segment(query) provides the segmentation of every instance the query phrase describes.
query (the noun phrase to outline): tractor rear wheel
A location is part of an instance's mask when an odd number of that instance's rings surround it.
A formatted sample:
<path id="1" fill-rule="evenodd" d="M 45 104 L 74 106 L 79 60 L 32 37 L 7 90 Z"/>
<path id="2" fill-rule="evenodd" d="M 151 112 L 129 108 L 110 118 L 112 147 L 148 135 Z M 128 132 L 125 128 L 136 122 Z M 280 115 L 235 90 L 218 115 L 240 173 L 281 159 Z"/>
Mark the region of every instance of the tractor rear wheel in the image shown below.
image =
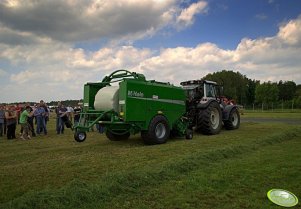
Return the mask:
<path id="1" fill-rule="evenodd" d="M 227 130 L 231 130 L 238 129 L 240 125 L 240 116 L 239 111 L 235 108 L 233 108 L 230 113 L 229 118 L 229 119 L 224 121 L 224 125 Z"/>
<path id="2" fill-rule="evenodd" d="M 222 116 L 221 109 L 218 103 L 216 102 L 211 102 L 207 108 L 199 112 L 197 128 L 197 131 L 207 135 L 212 135 L 217 134 L 220 132 L 222 125 Z"/>
<path id="3" fill-rule="evenodd" d="M 112 133 L 110 130 L 107 130 L 106 133 L 107 138 L 112 141 L 116 141 L 127 140 L 130 136 L 130 132 L 128 132 L 121 134 Z"/>
<path id="4" fill-rule="evenodd" d="M 167 121 L 165 117 L 161 115 L 156 115 L 151 121 L 149 125 L 149 127 L 147 131 L 143 131 L 141 132 L 141 136 L 145 144 L 153 145 L 154 144 L 161 144 L 166 143 L 167 140 L 170 134 L 170 129 Z"/>

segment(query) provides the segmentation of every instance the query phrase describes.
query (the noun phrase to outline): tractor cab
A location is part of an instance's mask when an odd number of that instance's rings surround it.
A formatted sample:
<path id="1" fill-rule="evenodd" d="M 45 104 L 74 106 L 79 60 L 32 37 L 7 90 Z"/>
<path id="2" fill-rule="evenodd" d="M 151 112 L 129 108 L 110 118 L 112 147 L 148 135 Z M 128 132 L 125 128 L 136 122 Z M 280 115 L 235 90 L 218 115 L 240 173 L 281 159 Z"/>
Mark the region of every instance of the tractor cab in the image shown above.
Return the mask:
<path id="1" fill-rule="evenodd" d="M 181 84 L 186 93 L 188 102 L 205 103 L 209 100 L 211 99 L 220 100 L 220 95 L 221 89 L 219 85 L 215 82 L 206 80 L 191 80 L 189 81 L 181 82 Z"/>

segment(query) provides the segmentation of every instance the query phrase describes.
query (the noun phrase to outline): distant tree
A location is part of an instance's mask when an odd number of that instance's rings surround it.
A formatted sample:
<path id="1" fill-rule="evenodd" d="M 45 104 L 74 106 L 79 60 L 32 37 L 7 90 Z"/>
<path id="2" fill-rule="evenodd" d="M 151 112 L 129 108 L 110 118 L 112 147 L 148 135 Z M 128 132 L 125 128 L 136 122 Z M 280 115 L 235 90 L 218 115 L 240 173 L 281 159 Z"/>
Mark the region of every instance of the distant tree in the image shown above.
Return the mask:
<path id="1" fill-rule="evenodd" d="M 259 84 L 256 86 L 255 97 L 257 102 L 262 103 L 269 104 L 278 100 L 279 91 L 277 85 L 277 83 L 265 82 L 263 84 Z"/>
<path id="2" fill-rule="evenodd" d="M 253 93 L 252 89 L 248 89 L 249 87 L 248 88 L 249 79 L 245 76 L 238 72 L 224 70 L 210 74 L 207 74 L 203 79 L 215 81 L 216 82 L 224 87 L 224 96 L 228 97 L 228 98 L 236 100 L 239 103 L 243 104 L 247 102 L 252 99 L 252 93 L 254 94 L 255 94 L 255 89 L 254 87 Z M 248 96 L 251 96 L 248 100 L 247 95 L 247 92 L 250 91 Z"/>
<path id="3" fill-rule="evenodd" d="M 292 81 L 287 81 L 283 82 L 281 79 L 277 85 L 279 90 L 279 100 L 285 100 L 283 101 L 291 100 L 293 99 L 296 93 L 297 87 L 296 83 Z"/>
<path id="4" fill-rule="evenodd" d="M 261 82 L 254 80 L 248 79 L 246 92 L 247 104 L 253 104 L 255 101 L 255 96 L 256 86 Z"/>
<path id="5" fill-rule="evenodd" d="M 81 100 L 62 100 L 64 101 L 60 101 L 61 102 L 66 106 L 67 106 L 69 105 L 75 107 L 73 106 L 78 106 L 78 103 L 83 101 Z M 47 103 L 47 105 L 51 106 L 55 106 L 57 105 L 59 101 L 51 101 L 52 102 Z"/>
<path id="6" fill-rule="evenodd" d="M 301 84 L 300 84 L 296 86 L 296 91 L 295 96 L 297 97 L 301 97 Z"/>
<path id="7" fill-rule="evenodd" d="M 294 101 L 294 105 L 295 103 L 296 108 L 301 108 L 301 84 L 300 84 L 296 86 L 296 91 Z"/>

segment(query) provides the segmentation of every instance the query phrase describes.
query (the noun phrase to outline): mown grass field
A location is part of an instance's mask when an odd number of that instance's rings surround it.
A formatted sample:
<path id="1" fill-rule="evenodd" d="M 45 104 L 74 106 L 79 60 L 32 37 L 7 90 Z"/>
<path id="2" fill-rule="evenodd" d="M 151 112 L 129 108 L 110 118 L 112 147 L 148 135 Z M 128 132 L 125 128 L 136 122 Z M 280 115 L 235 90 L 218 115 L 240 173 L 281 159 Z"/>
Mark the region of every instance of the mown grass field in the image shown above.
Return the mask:
<path id="1" fill-rule="evenodd" d="M 70 130 L 66 130 L 64 135 L 56 135 L 54 129 L 54 118 L 48 126 L 49 132 L 48 136 L 40 136 L 28 141 L 9 141 L 0 137 L 0 208 L 46 208 L 166 208 L 273 208 L 279 208 L 266 198 L 267 191 L 272 188 L 281 188 L 291 191 L 301 199 L 301 122 L 296 124 L 274 123 L 260 123 L 252 122 L 242 123 L 239 130 L 231 131 L 222 130 L 221 135 L 209 136 L 195 134 L 193 140 L 174 139 L 163 145 L 151 146 L 145 146 L 138 136 L 131 137 L 128 141 L 112 142 L 96 132 L 89 132 L 86 142 L 78 143 L 73 140 L 73 134 Z M 301 118 L 301 114 L 297 113 L 293 115 L 279 116 L 280 113 L 267 113 L 266 118 Z M 254 117 L 252 113 L 244 113 L 243 118 Z M 300 203 L 294 208 L 301 208 Z"/>
<path id="2" fill-rule="evenodd" d="M 270 118 L 274 119 L 281 118 L 290 119 L 294 119 L 301 120 L 301 110 L 297 110 L 293 111 L 289 110 L 281 111 L 283 110 L 267 111 L 263 111 L 265 112 L 259 111 L 246 110 L 245 109 L 244 114 L 246 114 L 241 117 L 248 118 Z"/>

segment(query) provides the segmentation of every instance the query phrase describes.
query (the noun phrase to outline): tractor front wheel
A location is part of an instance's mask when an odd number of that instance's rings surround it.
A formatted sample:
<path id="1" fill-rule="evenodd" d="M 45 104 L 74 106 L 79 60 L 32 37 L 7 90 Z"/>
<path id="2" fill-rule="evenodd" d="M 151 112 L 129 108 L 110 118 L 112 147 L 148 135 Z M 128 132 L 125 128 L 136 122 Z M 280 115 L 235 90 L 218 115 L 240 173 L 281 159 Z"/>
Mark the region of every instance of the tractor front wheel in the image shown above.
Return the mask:
<path id="1" fill-rule="evenodd" d="M 218 103 L 216 102 L 211 102 L 207 108 L 201 111 L 200 112 L 198 118 L 197 131 L 207 135 L 212 135 L 217 134 L 220 132 L 222 125 L 222 116 L 221 109 Z"/>

